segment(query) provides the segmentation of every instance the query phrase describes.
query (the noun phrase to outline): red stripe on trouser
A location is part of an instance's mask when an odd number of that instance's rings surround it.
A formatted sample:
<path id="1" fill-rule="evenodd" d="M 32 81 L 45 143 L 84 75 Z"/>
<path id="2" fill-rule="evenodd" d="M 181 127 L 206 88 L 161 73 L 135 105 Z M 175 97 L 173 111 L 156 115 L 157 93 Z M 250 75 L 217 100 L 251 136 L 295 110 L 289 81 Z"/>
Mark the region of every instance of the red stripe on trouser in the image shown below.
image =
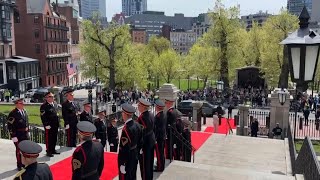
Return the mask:
<path id="1" fill-rule="evenodd" d="M 161 159 L 160 158 L 159 148 L 158 144 L 156 144 L 156 148 L 157 162 L 157 168 L 159 171 L 162 166 L 161 161 L 163 160 Z"/>
<path id="2" fill-rule="evenodd" d="M 174 148 L 173 152 L 174 154 L 174 158 L 172 159 L 177 158 L 177 153 L 176 155 L 177 148 Z"/>
<path id="3" fill-rule="evenodd" d="M 18 146 L 18 142 L 13 143 L 15 144 L 16 148 L 16 155 L 17 163 L 20 164 L 21 164 L 21 157 L 20 150 Z"/>
<path id="4" fill-rule="evenodd" d="M 120 179 L 123 180 L 125 179 L 125 175 L 121 173 L 120 174 Z"/>
<path id="5" fill-rule="evenodd" d="M 48 152 L 49 148 L 48 150 L 49 145 L 48 147 L 49 141 L 49 130 L 47 129 L 45 129 L 46 143 L 46 149 Z"/>
<path id="6" fill-rule="evenodd" d="M 169 154 L 168 151 L 168 143 L 167 142 L 169 141 L 165 140 L 165 156 L 167 156 Z M 168 159 L 169 157 L 165 157 Z"/>

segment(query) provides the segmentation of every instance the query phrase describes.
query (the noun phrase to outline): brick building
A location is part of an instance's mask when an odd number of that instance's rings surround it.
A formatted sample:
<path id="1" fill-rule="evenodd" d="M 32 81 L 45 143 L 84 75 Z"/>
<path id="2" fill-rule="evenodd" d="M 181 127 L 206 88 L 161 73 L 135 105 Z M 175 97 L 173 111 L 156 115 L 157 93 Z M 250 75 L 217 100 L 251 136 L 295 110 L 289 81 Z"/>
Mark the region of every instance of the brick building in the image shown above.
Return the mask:
<path id="1" fill-rule="evenodd" d="M 68 84 L 68 74 L 67 69 L 68 59 L 70 56 L 68 45 L 69 40 L 68 37 L 69 25 L 67 22 L 65 17 L 54 12 L 48 1 L 44 0 L 37 1 L 33 0 L 24 0 L 22 1 L 16 1 L 17 9 L 14 23 L 15 27 L 16 49 L 17 54 L 37 59 L 40 61 L 40 78 L 41 76 L 40 86 L 44 87 L 49 86 L 64 85 Z"/>
<path id="2" fill-rule="evenodd" d="M 130 30 L 132 38 L 132 42 L 137 43 L 139 43 L 146 44 L 147 40 L 147 36 L 146 31 L 145 29 L 133 28 Z"/>
<path id="3" fill-rule="evenodd" d="M 178 53 L 181 54 L 185 55 L 186 54 L 190 51 L 189 50 L 197 40 L 197 34 L 194 32 L 190 30 L 191 31 L 186 31 L 183 29 L 175 29 L 177 30 L 172 30 L 170 33 L 170 39 L 172 48 Z"/>

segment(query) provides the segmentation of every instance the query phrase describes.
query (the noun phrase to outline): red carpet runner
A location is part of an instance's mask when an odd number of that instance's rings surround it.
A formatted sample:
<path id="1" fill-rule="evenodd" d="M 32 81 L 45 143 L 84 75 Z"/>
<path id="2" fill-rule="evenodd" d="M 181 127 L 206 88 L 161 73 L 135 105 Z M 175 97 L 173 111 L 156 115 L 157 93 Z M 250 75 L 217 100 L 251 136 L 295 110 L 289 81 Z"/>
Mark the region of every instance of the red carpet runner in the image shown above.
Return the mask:
<path id="1" fill-rule="evenodd" d="M 201 132 L 196 131 L 192 131 L 191 134 L 191 138 L 192 146 L 197 150 L 201 147 L 208 138 L 212 135 L 211 133 Z"/>
<path id="2" fill-rule="evenodd" d="M 224 134 L 228 133 L 229 127 L 228 127 L 226 118 L 222 118 L 221 123 L 221 124 L 218 129 L 218 133 L 220 134 Z M 213 124 L 206 124 L 209 125 L 204 131 L 204 132 L 213 133 L 214 131 L 214 129 Z M 234 126 L 234 119 L 230 119 L 229 122 L 231 126 L 232 129 L 236 129 L 236 126 Z"/>
<path id="3" fill-rule="evenodd" d="M 72 174 L 71 157 L 70 157 L 68 158 L 67 158 L 50 166 L 51 172 L 52 170 L 53 178 L 55 180 L 68 180 L 72 179 Z M 106 180 L 111 180 L 117 176 L 118 175 L 117 158 L 118 154 L 114 153 L 105 152 L 104 157 L 104 168 L 103 170 L 101 179 Z"/>

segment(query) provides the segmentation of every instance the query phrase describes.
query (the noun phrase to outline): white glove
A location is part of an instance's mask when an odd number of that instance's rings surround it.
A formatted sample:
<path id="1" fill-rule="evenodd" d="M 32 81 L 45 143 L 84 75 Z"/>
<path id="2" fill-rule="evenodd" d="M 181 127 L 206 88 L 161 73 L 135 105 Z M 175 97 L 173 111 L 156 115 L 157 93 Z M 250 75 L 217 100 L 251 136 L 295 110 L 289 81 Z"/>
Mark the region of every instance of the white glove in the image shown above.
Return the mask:
<path id="1" fill-rule="evenodd" d="M 69 129 L 71 127 L 68 125 L 67 124 L 65 129 Z"/>
<path id="2" fill-rule="evenodd" d="M 96 139 L 100 142 L 101 142 L 101 139 Z"/>
<path id="3" fill-rule="evenodd" d="M 51 129 L 51 126 L 45 126 L 46 129 Z"/>
<path id="4" fill-rule="evenodd" d="M 177 148 L 176 143 L 175 145 L 174 143 L 173 148 Z"/>
<path id="5" fill-rule="evenodd" d="M 140 153 L 141 154 L 143 154 L 143 150 L 141 148 Z"/>
<path id="6" fill-rule="evenodd" d="M 13 137 L 12 140 L 14 143 L 17 142 L 18 142 L 18 138 L 17 137 Z"/>
<path id="7" fill-rule="evenodd" d="M 110 146 L 114 146 L 113 142 L 112 144 L 111 142 Z"/>
<path id="8" fill-rule="evenodd" d="M 28 134 L 29 138 L 31 136 L 29 131 Z"/>
<path id="9" fill-rule="evenodd" d="M 120 167 L 120 171 L 122 174 L 126 174 L 125 167 L 126 166 L 122 165 Z"/>
<path id="10" fill-rule="evenodd" d="M 29 130 L 27 126 L 25 130 L 28 131 Z"/>

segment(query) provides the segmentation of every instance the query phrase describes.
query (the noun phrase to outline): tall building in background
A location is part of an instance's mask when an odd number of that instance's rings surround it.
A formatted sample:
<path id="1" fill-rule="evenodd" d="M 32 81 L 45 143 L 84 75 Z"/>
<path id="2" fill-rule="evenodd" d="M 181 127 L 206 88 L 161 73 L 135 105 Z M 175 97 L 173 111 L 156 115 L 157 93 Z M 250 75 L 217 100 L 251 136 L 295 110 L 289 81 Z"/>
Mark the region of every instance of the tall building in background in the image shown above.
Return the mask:
<path id="1" fill-rule="evenodd" d="M 136 14 L 141 14 L 145 11 L 147 11 L 147 0 L 122 0 L 122 13 L 126 16 L 130 16 Z"/>
<path id="2" fill-rule="evenodd" d="M 314 0 L 288 0 L 287 3 L 287 8 L 289 12 L 298 16 L 299 16 L 305 4 L 305 6 L 306 6 L 309 13 L 311 16 L 312 10 L 312 3 L 313 5 L 312 1 Z M 319 7 L 318 8 L 319 10 Z"/>
<path id="3" fill-rule="evenodd" d="M 241 16 L 241 20 L 245 25 L 246 29 L 249 31 L 252 27 L 255 22 L 256 24 L 257 22 L 258 26 L 262 26 L 269 17 L 273 15 L 269 14 L 267 13 L 269 12 L 263 12 L 261 11 L 255 14 L 252 14 L 244 16 Z"/>
<path id="4" fill-rule="evenodd" d="M 79 9 L 80 15 L 82 18 L 87 19 L 91 18 L 92 16 L 95 12 L 99 13 L 101 17 L 106 17 L 106 0 L 78 0 L 79 5 Z"/>
<path id="5" fill-rule="evenodd" d="M 312 3 L 312 8 L 313 6 L 311 16 L 311 21 L 317 22 L 320 23 L 320 0 L 313 0 Z"/>

